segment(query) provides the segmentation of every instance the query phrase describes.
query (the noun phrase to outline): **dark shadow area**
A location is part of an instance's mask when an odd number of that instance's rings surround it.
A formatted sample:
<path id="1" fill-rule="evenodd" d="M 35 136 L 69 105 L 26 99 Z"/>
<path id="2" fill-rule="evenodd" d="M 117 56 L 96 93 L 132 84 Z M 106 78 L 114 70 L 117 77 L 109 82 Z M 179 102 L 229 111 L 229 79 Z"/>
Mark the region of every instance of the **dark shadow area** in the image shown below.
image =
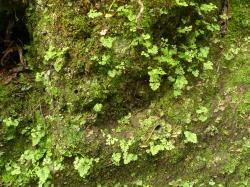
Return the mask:
<path id="1" fill-rule="evenodd" d="M 11 69 L 18 64 L 25 65 L 25 62 L 23 57 L 24 53 L 24 45 L 29 44 L 30 40 L 30 35 L 27 28 L 25 24 L 25 12 L 27 5 L 21 2 L 23 1 L 15 1 L 14 3 L 10 3 L 13 1 L 0 1 L 0 56 L 0 68 L 6 70 Z"/>
<path id="2" fill-rule="evenodd" d="M 191 25 L 195 26 L 195 22 L 199 16 L 196 11 L 194 7 L 176 7 L 178 8 L 174 8 L 167 14 L 162 15 L 156 22 L 151 29 L 153 33 L 154 39 L 156 43 L 160 43 L 160 42 L 162 38 L 167 39 L 170 44 L 175 45 L 179 45 L 180 43 L 184 43 L 186 40 L 186 38 L 179 34 L 178 34 L 177 30 L 182 24 L 183 26 L 183 22 L 185 19 L 186 25 Z"/>

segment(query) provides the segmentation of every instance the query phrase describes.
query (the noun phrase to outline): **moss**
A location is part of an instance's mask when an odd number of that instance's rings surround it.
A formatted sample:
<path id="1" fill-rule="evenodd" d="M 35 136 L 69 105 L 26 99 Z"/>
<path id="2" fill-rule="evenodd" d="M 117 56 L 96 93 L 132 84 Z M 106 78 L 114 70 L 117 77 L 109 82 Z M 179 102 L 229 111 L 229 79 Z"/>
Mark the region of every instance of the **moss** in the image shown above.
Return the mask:
<path id="1" fill-rule="evenodd" d="M 223 56 L 217 54 L 221 51 L 216 44 L 210 44 L 213 49 L 211 60 L 215 61 L 214 70 L 203 72 L 199 80 L 190 78 L 190 84 L 182 96 L 176 99 L 173 95 L 169 82 L 163 83 L 160 92 L 149 91 L 147 69 L 143 57 L 138 60 L 137 51 L 119 51 L 131 42 L 130 26 L 126 17 L 112 17 L 103 22 L 98 19 L 92 21 L 86 14 L 86 10 L 82 9 L 82 1 L 39 1 L 39 5 L 31 7 L 28 11 L 28 25 L 33 34 L 33 40 L 26 56 L 32 73 L 18 77 L 16 82 L 6 86 L 0 85 L 0 100 L 3 105 L 0 115 L 5 118 L 11 116 L 23 118 L 19 131 L 25 133 L 10 144 L 4 144 L 5 148 L 9 150 L 4 159 L 7 162 L 18 159 L 25 149 L 31 148 L 47 150 L 46 155 L 52 150 L 53 156 L 36 162 L 37 167 L 41 167 L 50 159 L 61 156 L 65 159 L 62 163 L 65 167 L 63 171 L 54 171 L 52 182 L 57 185 L 94 186 L 101 184 L 105 186 L 124 185 L 132 186 L 136 183 L 154 186 L 161 186 L 173 184 L 190 184 L 207 186 L 214 182 L 218 185 L 226 186 L 249 185 L 249 168 L 245 152 L 240 154 L 236 151 L 242 148 L 242 139 L 250 137 L 247 130 L 249 111 L 249 65 L 248 54 L 243 51 L 239 54 L 246 54 L 246 58 L 241 55 L 236 56 L 233 61 L 226 61 Z M 244 29 L 243 33 L 248 33 L 248 23 L 238 16 L 243 14 L 246 19 L 249 15 L 247 5 L 243 7 L 243 1 L 237 0 L 232 3 L 232 18 L 230 22 L 230 31 L 220 44 L 225 45 L 235 44 L 234 39 L 238 38 L 240 28 Z M 115 166 L 112 162 L 112 153 L 121 152 L 120 141 L 128 141 L 133 139 L 134 143 L 128 148 L 129 152 L 137 155 L 139 159 L 127 165 Z M 44 57 L 51 45 L 59 49 L 69 46 L 66 62 L 60 71 L 56 72 L 53 67 L 53 61 L 44 63 Z M 86 156 L 99 159 L 86 179 L 81 179 L 75 170 L 73 164 L 75 156 Z M 32 146 L 30 132 L 41 123 L 33 117 L 38 111 L 44 117 L 47 134 L 37 146 Z M 106 51 L 99 41 L 101 32 L 105 28 L 117 39 L 114 43 L 115 50 Z M 163 138 L 174 145 L 174 149 L 161 151 L 155 156 L 150 153 L 150 144 L 161 145 Z M 108 76 L 108 71 L 117 67 L 124 58 L 129 59 L 124 63 L 130 67 L 120 76 L 116 77 Z M 97 61 L 89 59 L 96 55 L 100 60 L 103 54 L 110 55 L 114 65 L 107 66 L 99 66 Z M 188 130 L 196 134 L 198 138 L 198 144 L 185 143 L 184 132 Z M 146 28 L 157 20 L 157 16 L 149 20 L 149 15 L 145 15 L 142 21 Z M 44 72 L 46 76 L 39 82 L 35 81 L 36 72 Z M 92 109 L 98 103 L 102 103 L 103 109 L 98 113 Z M 98 2 L 101 7 L 98 11 L 106 8 L 113 2 L 109 1 L 104 3 Z M 156 6 L 154 1 L 145 1 L 147 8 Z M 114 140 L 114 144 L 107 145 L 109 134 Z M 172 7 L 171 3 L 156 1 L 161 5 Z M 37 175 L 32 175 L 26 180 L 37 180 Z M 27 147 L 21 148 L 22 142 L 27 142 Z M 132 10 L 138 10 L 136 5 Z M 116 4 L 122 5 L 123 1 Z M 51 90 L 57 90 L 54 94 Z M 225 50 L 230 47 L 224 46 Z M 202 108 L 204 112 L 199 112 Z"/>

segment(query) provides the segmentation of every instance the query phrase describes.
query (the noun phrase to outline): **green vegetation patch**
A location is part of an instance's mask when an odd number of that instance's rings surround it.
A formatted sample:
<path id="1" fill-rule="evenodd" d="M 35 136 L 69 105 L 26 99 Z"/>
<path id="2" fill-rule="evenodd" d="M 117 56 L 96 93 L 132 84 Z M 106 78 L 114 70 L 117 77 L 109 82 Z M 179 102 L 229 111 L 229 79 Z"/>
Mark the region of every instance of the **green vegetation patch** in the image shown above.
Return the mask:
<path id="1" fill-rule="evenodd" d="M 0 100 L 1 104 L 0 131 L 1 148 L 0 155 L 0 181 L 3 186 L 24 186 L 31 185 L 48 186 L 52 185 L 97 186 L 238 186 L 249 186 L 249 107 L 250 103 L 249 90 L 249 26 L 247 20 L 249 16 L 249 2 L 238 0 L 230 3 L 231 10 L 227 35 L 222 38 L 218 21 L 219 1 L 179 0 L 163 1 L 159 0 L 151 1 L 63 1 L 41 0 L 31 4 L 27 11 L 27 25 L 33 37 L 32 43 L 27 48 L 26 59 L 29 65 L 29 72 L 23 72 L 8 85 L 0 84 Z"/>

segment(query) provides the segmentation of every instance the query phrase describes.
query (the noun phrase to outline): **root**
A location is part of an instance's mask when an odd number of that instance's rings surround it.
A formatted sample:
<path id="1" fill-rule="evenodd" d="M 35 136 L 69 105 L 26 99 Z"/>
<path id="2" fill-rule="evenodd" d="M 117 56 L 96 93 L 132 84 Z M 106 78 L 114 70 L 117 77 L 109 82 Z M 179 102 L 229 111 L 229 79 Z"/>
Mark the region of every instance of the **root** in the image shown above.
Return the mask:
<path id="1" fill-rule="evenodd" d="M 1 66 L 5 66 L 6 64 L 10 63 L 12 55 L 17 52 L 19 57 L 20 62 L 24 67 L 25 65 L 25 64 L 23 56 L 23 50 L 22 45 L 17 43 L 18 42 L 12 41 L 5 41 L 5 44 L 6 48 L 2 53 L 2 57 L 1 55 L 0 62 Z"/>

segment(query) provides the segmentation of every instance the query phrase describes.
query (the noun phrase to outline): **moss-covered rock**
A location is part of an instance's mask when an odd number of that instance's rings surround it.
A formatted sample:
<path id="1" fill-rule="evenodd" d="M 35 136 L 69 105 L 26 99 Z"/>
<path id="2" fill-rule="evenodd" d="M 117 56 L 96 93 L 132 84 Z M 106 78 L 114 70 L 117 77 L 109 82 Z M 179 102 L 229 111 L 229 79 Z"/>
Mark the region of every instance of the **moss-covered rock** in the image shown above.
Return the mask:
<path id="1" fill-rule="evenodd" d="M 77 1 L 41 0 L 30 4 L 26 14 L 27 26 L 32 36 L 32 42 L 27 48 L 26 60 L 28 61 L 29 72 L 21 73 L 7 85 L 0 84 L 1 117 L 0 121 L 1 143 L 0 161 L 1 173 L 0 181 L 7 186 L 47 185 L 64 186 L 188 186 L 249 186 L 249 181 L 249 91 L 248 66 L 249 37 L 240 38 L 240 30 L 248 36 L 250 27 L 247 21 L 239 25 L 239 14 L 249 17 L 249 5 L 240 0 L 232 2 L 232 18 L 230 22 L 228 35 L 222 38 L 218 35 L 218 25 L 215 19 L 218 11 L 214 5 L 198 1 L 135 1 L 131 2 L 119 1 Z"/>

